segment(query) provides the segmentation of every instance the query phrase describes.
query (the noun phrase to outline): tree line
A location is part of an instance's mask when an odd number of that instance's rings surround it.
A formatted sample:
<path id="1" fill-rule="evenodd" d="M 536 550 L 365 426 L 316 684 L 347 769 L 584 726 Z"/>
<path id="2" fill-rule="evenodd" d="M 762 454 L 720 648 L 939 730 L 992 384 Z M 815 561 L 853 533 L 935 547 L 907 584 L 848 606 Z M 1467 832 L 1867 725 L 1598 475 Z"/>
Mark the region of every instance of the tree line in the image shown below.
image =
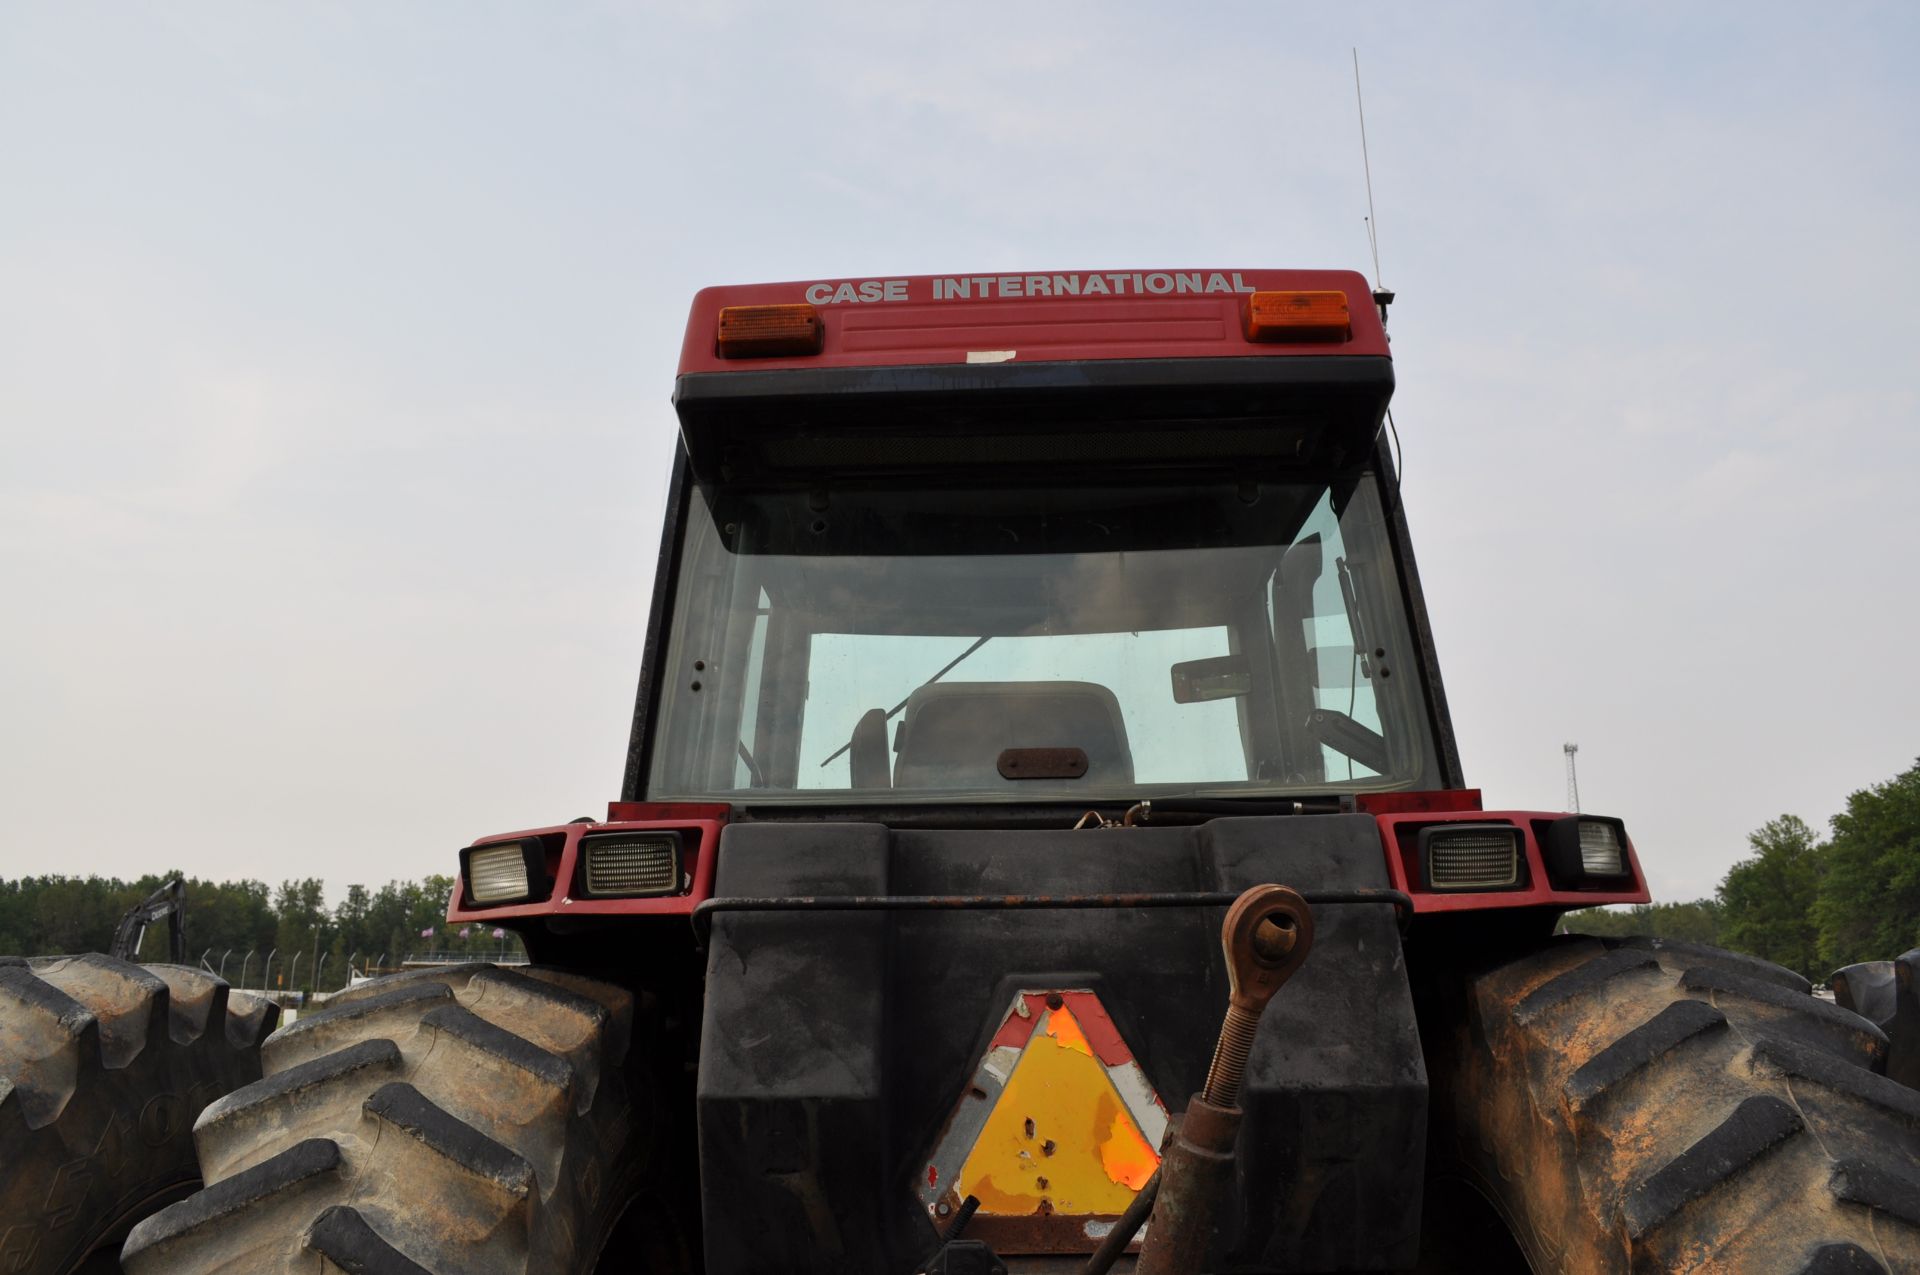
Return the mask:
<path id="1" fill-rule="evenodd" d="M 417 881 L 388 883 L 377 890 L 350 884 L 343 898 L 329 908 L 320 879 L 288 880 L 273 888 L 258 880 L 218 882 L 187 878 L 185 932 L 189 963 L 206 965 L 235 986 L 289 990 L 335 990 L 347 983 L 349 962 L 358 973 L 397 969 L 409 955 L 448 953 L 475 959 L 521 959 L 522 948 L 512 932 L 482 925 L 447 926 L 444 914 L 454 883 L 450 876 L 434 875 Z M 96 877 L 39 876 L 0 881 L 0 955 L 33 955 L 107 951 L 121 916 L 179 873 L 128 880 Z M 148 928 L 139 956 L 142 960 L 167 960 L 167 924 L 163 920 Z"/>
<path id="2" fill-rule="evenodd" d="M 1600 935 L 1643 933 L 1708 942 L 1763 957 L 1822 982 L 1837 968 L 1860 961 L 1889 959 L 1920 946 L 1920 763 L 1887 782 L 1853 792 L 1823 837 L 1796 815 L 1782 814 L 1748 835 L 1752 854 L 1731 867 L 1712 898 L 1635 907 L 1626 911 L 1591 909 L 1569 914 L 1562 925 L 1567 931 Z"/>
<path id="3" fill-rule="evenodd" d="M 1920 945 L 1920 760 L 1890 781 L 1852 793 L 1824 838 L 1797 816 L 1785 813 L 1748 835 L 1752 854 L 1731 867 L 1712 898 L 1569 913 L 1562 929 L 1596 935 L 1646 933 L 1713 943 L 1764 957 L 1821 982 L 1835 969 L 1858 961 L 1888 959 Z M 356 883 L 330 908 L 319 879 L 288 880 L 271 890 L 265 882 L 186 880 L 189 962 L 202 961 L 236 986 L 330 991 L 346 984 L 349 964 L 361 973 L 397 968 L 410 954 L 449 953 L 470 958 L 521 959 L 522 948 L 510 932 L 482 925 L 448 926 L 443 917 L 454 879 L 438 874 L 413 882 L 390 882 L 374 891 Z M 106 951 L 121 916 L 177 873 L 128 881 L 97 877 L 47 876 L 0 880 L 0 956 Z M 166 960 L 165 922 L 149 928 L 140 957 Z"/>

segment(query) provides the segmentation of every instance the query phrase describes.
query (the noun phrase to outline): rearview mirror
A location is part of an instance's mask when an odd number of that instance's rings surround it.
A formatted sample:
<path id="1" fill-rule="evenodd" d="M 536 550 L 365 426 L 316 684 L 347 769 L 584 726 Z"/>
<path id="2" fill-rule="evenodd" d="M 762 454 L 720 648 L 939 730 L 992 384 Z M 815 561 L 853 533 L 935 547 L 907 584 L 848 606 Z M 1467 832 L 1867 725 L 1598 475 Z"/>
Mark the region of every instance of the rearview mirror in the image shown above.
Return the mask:
<path id="1" fill-rule="evenodd" d="M 1171 667 L 1173 698 L 1177 704 L 1206 702 L 1248 695 L 1251 690 L 1251 669 L 1247 658 L 1241 654 L 1178 662 Z"/>

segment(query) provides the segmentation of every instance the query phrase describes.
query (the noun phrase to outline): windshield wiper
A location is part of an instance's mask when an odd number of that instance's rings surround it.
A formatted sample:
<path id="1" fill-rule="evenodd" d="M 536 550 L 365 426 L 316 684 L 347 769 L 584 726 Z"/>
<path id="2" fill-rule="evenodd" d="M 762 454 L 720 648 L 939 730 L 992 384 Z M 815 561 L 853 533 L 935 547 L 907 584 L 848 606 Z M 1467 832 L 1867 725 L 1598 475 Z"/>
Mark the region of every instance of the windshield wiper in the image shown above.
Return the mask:
<path id="1" fill-rule="evenodd" d="M 1373 645 L 1347 559 L 1336 556 L 1338 584 L 1347 618 L 1354 651 L 1353 666 L 1359 676 L 1349 675 L 1349 707 L 1345 714 L 1329 709 L 1315 711 L 1311 724 L 1321 740 L 1346 756 L 1348 760 L 1348 779 L 1352 779 L 1353 762 L 1358 761 L 1381 775 L 1387 772 L 1387 749 L 1384 737 L 1361 724 L 1352 717 L 1357 701 L 1358 678 L 1364 677 L 1373 683 L 1372 694 L 1378 709 L 1381 691 L 1374 672 L 1385 654 L 1384 648 Z"/>
<path id="2" fill-rule="evenodd" d="M 991 634 L 980 637 L 964 651 L 922 683 L 904 699 L 887 711 L 883 720 L 890 720 L 907 706 L 913 694 L 939 680 L 991 640 Z M 822 769 L 854 746 L 852 738 L 819 764 Z"/>
<path id="3" fill-rule="evenodd" d="M 748 769 L 751 785 L 756 788 L 763 788 L 767 785 L 754 757 L 743 740 L 739 740 L 737 744 L 738 756 L 744 762 Z"/>
<path id="4" fill-rule="evenodd" d="M 1373 680 L 1374 648 L 1370 639 L 1347 559 L 1343 557 L 1336 557 L 1336 567 L 1339 590 L 1347 617 L 1352 645 L 1359 662 L 1361 675 Z"/>
<path id="5" fill-rule="evenodd" d="M 1378 775 L 1386 775 L 1390 765 L 1388 746 L 1384 736 L 1336 709 L 1320 708 L 1311 713 L 1308 725 L 1318 740 L 1348 758 L 1350 764 L 1355 761 L 1371 769 Z"/>

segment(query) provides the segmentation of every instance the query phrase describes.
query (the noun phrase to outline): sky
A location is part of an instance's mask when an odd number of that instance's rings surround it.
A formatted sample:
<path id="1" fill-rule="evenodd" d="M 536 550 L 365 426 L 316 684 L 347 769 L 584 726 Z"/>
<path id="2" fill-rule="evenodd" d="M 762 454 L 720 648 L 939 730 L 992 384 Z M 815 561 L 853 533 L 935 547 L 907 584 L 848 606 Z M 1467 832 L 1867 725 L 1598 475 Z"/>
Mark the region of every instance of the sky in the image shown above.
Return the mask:
<path id="1" fill-rule="evenodd" d="M 1790 811 L 1821 827 L 1853 790 L 1891 778 L 1920 757 L 1920 684 L 1905 661 L 1919 625 L 1920 297 L 1920 9 L 1905 4 L 1333 5 L 555 3 L 67 4 L 0 5 L 0 618 L 0 873 L 195 874 L 376 883 L 448 870 L 471 838 L 600 812 L 618 794 L 675 427 L 668 396 L 688 302 L 701 285 L 762 280 L 1135 268 L 1328 266 L 1372 270 L 1351 53 L 1361 53 L 1382 281 L 1390 288 L 1406 503 L 1467 775 L 1494 808 L 1562 809 L 1564 741 L 1578 741 L 1582 806 L 1624 818 L 1661 899 L 1709 894 L 1761 822 Z"/>

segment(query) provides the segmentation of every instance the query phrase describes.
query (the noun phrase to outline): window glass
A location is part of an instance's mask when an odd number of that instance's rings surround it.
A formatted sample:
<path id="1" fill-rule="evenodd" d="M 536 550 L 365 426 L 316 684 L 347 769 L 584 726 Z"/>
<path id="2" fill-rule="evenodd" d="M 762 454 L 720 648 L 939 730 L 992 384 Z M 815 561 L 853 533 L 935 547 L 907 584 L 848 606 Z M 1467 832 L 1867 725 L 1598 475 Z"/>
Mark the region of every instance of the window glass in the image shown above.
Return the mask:
<path id="1" fill-rule="evenodd" d="M 768 598 L 763 588 L 758 595 L 742 680 L 741 720 L 739 734 L 743 746 L 736 750 L 734 787 L 751 788 L 759 785 L 761 781 L 751 764 L 751 753 L 743 742 L 754 739 L 758 717 L 759 691 L 762 678 L 768 609 Z"/>
<path id="2" fill-rule="evenodd" d="M 1356 473 L 1339 485 L 1313 481 L 1196 485 L 746 491 L 693 487 L 685 520 L 648 788 L 651 798 L 793 801 L 1072 800 L 1279 793 L 1439 785 L 1438 767 L 1375 482 Z M 1003 755 L 1040 750 L 1084 752 L 1084 774 L 1009 774 Z"/>
<path id="3" fill-rule="evenodd" d="M 965 654 L 966 658 L 941 683 L 961 686 L 991 683 L 1090 682 L 1114 691 L 1123 718 L 1136 780 L 1147 784 L 1248 778 L 1232 701 L 1176 704 L 1169 690 L 1169 668 L 1176 662 L 1228 655 L 1227 629 L 1218 626 L 1204 629 L 1047 636 L 996 637 L 967 656 L 973 638 L 824 633 L 813 635 L 809 661 L 811 687 L 801 738 L 800 788 L 843 788 L 851 786 L 849 751 L 842 751 L 862 714 L 873 708 L 898 705 L 934 672 Z"/>
<path id="4" fill-rule="evenodd" d="M 1346 558 L 1346 547 L 1329 499 L 1322 500 L 1301 530 L 1300 537 L 1319 536 L 1328 566 L 1314 583 L 1312 591 L 1312 614 L 1304 629 L 1304 637 L 1314 661 L 1314 707 L 1341 711 L 1377 733 L 1383 728 L 1370 676 L 1373 658 L 1358 648 L 1341 586 L 1340 569 Z M 1372 776 L 1378 772 L 1333 747 L 1322 744 L 1322 763 L 1326 774 L 1351 779 Z"/>

